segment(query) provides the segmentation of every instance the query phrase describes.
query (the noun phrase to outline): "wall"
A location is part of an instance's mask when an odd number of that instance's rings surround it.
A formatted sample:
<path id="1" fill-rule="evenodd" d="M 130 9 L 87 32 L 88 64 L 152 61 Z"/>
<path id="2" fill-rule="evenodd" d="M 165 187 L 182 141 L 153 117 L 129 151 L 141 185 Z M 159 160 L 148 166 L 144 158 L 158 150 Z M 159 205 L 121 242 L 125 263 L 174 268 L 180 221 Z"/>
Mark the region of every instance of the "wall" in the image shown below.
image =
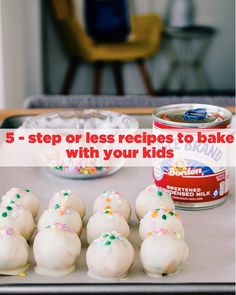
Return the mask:
<path id="1" fill-rule="evenodd" d="M 0 42 L 0 46 L 2 50 L 4 62 L 3 62 L 4 86 L 4 97 L 2 97 L 1 107 L 20 107 L 26 96 L 36 93 L 40 93 L 42 90 L 41 65 L 41 31 L 40 0 L 1 0 L 2 16 L 1 22 L 2 24 L 2 42 Z"/>
<path id="2" fill-rule="evenodd" d="M 234 37 L 235 33 L 234 26 L 234 19 L 235 13 L 234 0 L 195 0 L 196 22 L 200 24 L 214 26 L 218 32 L 208 52 L 205 66 L 207 74 L 214 90 L 230 90 L 234 89 L 234 65 L 235 61 L 234 56 L 235 49 L 234 42 Z M 58 93 L 67 67 L 67 61 L 63 51 L 60 47 L 60 43 L 54 26 L 50 19 L 48 30 L 48 38 L 49 44 L 47 61 L 48 60 L 49 79 L 48 90 L 52 93 Z M 148 62 L 148 66 L 151 72 L 153 82 L 155 89 L 159 89 L 167 73 L 169 65 L 167 57 L 163 49 L 157 55 Z M 130 63 L 124 66 L 124 77 L 126 93 L 136 93 L 140 94 L 144 93 L 143 84 L 134 64 Z M 143 13 L 153 11 L 158 13 L 165 17 L 168 0 L 133 0 L 133 6 L 136 13 Z M 72 92 L 75 93 L 91 93 L 92 81 L 92 69 L 90 65 L 82 65 L 78 72 L 77 77 Z M 114 93 L 115 89 L 111 69 L 107 66 L 104 73 L 103 80 L 103 92 L 109 94 Z M 76 0 L 78 13 L 77 15 L 81 18 L 82 4 L 83 0 Z"/>

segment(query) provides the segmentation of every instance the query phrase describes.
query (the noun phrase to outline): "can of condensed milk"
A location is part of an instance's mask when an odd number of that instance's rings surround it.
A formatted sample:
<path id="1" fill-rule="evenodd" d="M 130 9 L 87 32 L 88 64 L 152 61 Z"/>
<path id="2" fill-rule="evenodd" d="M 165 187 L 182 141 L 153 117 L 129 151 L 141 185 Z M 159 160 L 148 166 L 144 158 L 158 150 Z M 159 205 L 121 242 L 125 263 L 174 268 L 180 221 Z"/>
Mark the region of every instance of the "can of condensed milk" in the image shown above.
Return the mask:
<path id="1" fill-rule="evenodd" d="M 153 173 L 154 181 L 157 186 L 168 190 L 177 208 L 188 210 L 199 210 L 212 208 L 224 203 L 229 192 L 229 168 L 219 165 L 211 165 L 211 161 L 201 155 L 201 150 L 206 151 L 209 146 L 192 144 L 186 144 L 186 151 L 183 152 L 181 157 L 175 156 L 171 159 L 158 160 L 154 165 Z M 232 116 L 231 112 L 224 108 L 210 105 L 198 104 L 177 104 L 160 107 L 153 112 L 153 132 L 158 133 L 162 132 L 174 135 L 179 130 L 189 130 L 196 133 L 196 130 L 203 130 L 207 131 L 213 129 L 227 129 L 231 127 L 231 122 Z M 212 155 L 213 147 L 212 146 L 208 156 Z"/>

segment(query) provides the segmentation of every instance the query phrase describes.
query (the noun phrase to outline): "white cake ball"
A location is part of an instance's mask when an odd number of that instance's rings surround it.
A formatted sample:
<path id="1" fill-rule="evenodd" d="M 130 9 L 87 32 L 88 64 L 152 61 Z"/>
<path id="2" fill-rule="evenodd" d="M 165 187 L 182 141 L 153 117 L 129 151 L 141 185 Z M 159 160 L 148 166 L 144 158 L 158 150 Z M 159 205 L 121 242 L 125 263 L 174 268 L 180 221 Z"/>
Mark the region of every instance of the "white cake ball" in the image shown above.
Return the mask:
<path id="1" fill-rule="evenodd" d="M 106 209 L 98 212 L 89 219 L 86 230 L 88 243 L 90 243 L 94 240 L 98 238 L 102 233 L 107 232 L 115 231 L 121 234 L 125 237 L 129 237 L 130 231 L 129 226 L 124 218 L 121 214 L 110 209 Z"/>
<path id="2" fill-rule="evenodd" d="M 140 222 L 139 231 L 140 238 L 143 240 L 147 237 L 147 235 L 153 231 L 163 228 L 169 229 L 179 233 L 180 237 L 184 239 L 184 229 L 183 224 L 178 213 L 174 210 L 165 208 L 159 208 L 161 209 L 150 210 L 144 217 Z"/>
<path id="3" fill-rule="evenodd" d="M 66 208 L 59 204 L 55 204 L 54 207 L 45 210 L 41 216 L 38 221 L 37 227 L 39 231 L 47 226 L 51 224 L 57 223 L 66 224 L 75 232 L 79 235 L 81 234 L 82 228 L 83 226 L 81 218 L 78 212 L 72 208 L 70 207 Z"/>
<path id="4" fill-rule="evenodd" d="M 104 209 L 111 209 L 122 214 L 128 223 L 131 213 L 131 207 L 129 203 L 122 195 L 117 192 L 113 191 L 105 191 L 100 195 L 98 196 L 93 205 L 93 214 L 94 214 Z"/>
<path id="5" fill-rule="evenodd" d="M 22 206 L 29 210 L 34 218 L 37 216 L 39 209 L 39 201 L 37 197 L 28 189 L 18 188 L 11 188 L 2 198 L 2 205 L 8 205 L 9 203 L 13 203 L 13 202 Z"/>
<path id="6" fill-rule="evenodd" d="M 62 190 L 59 192 L 55 193 L 55 194 L 51 199 L 49 203 L 49 208 L 53 207 L 57 204 L 60 204 L 64 206 L 65 207 L 71 207 L 79 213 L 82 219 L 85 216 L 86 212 L 84 203 L 79 194 L 75 192 L 71 192 L 70 190 Z"/>
<path id="7" fill-rule="evenodd" d="M 177 272 L 182 266 L 185 260 L 187 259 L 189 250 L 187 245 L 185 241 L 180 238 L 179 234 L 167 229 L 161 229 L 155 232 L 154 232 L 147 237 L 143 242 L 141 248 L 140 255 L 141 261 L 145 270 L 147 274 L 153 277 L 160 277 L 161 275 L 165 275 Z"/>
<path id="8" fill-rule="evenodd" d="M 29 256 L 29 247 L 25 239 L 19 234 L 15 232 L 12 228 L 8 227 L 4 227 L 0 229 L 0 275 L 17 275 L 27 270 L 29 266 L 28 262 Z"/>
<path id="9" fill-rule="evenodd" d="M 103 233 L 99 239 L 94 240 L 92 244 L 88 248 L 86 255 L 86 260 L 88 268 L 88 274 L 93 277 L 100 279 L 120 279 L 126 276 L 126 275 L 134 260 L 134 255 L 135 255 L 133 247 L 130 242 L 121 235 L 115 232 L 108 233 Z"/>
<path id="10" fill-rule="evenodd" d="M 1 205 L 0 210 L 0 228 L 3 227 L 10 227 L 14 229 L 15 231 L 21 235 L 28 241 L 31 237 L 35 229 L 35 225 L 34 220 L 30 211 L 27 209 L 19 205 L 13 203 L 6 206 Z"/>
<path id="11" fill-rule="evenodd" d="M 35 238 L 33 246 L 33 251 L 36 263 L 35 271 L 37 274 L 49 276 L 60 276 L 65 275 L 71 272 L 75 269 L 76 260 L 80 254 L 81 248 L 81 243 L 79 238 L 77 234 L 70 229 L 67 225 L 63 224 L 55 223 L 39 231 Z"/>
<path id="12" fill-rule="evenodd" d="M 175 206 L 173 201 L 168 191 L 157 187 L 155 184 L 146 187 L 138 196 L 136 200 L 136 214 L 139 220 L 143 218 L 144 216 L 148 211 L 153 209 L 165 207 L 166 208 L 175 209 Z"/>

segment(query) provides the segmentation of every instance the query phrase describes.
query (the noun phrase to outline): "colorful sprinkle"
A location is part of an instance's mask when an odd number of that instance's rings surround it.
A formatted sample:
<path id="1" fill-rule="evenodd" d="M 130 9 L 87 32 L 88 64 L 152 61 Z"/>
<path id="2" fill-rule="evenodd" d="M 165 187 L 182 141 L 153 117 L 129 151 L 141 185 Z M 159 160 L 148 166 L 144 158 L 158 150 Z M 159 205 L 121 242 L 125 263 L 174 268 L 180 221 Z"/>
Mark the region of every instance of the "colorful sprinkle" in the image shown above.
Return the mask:
<path id="1" fill-rule="evenodd" d="M 7 206 L 6 208 L 9 212 L 10 210 L 11 212 L 12 208 L 11 206 Z"/>
<path id="2" fill-rule="evenodd" d="M 171 211 L 167 213 L 169 213 L 169 215 L 173 216 L 174 214 L 175 213 Z"/>
<path id="3" fill-rule="evenodd" d="M 60 205 L 59 204 L 55 204 L 54 207 L 54 209 L 59 209 L 60 207 Z"/>
<path id="4" fill-rule="evenodd" d="M 18 199 L 20 199 L 21 195 L 20 197 L 20 194 L 16 194 L 15 197 Z"/>
<path id="5" fill-rule="evenodd" d="M 160 190 L 159 192 L 158 190 L 157 195 L 161 197 L 163 194 Z"/>
<path id="6" fill-rule="evenodd" d="M 2 215 L 2 217 L 5 217 L 3 218 L 7 217 L 8 214 L 5 212 L 3 212 Z"/>
<path id="7" fill-rule="evenodd" d="M 110 234 L 109 239 L 114 240 L 116 239 L 116 236 L 115 235 L 111 235 Z"/>
<path id="8" fill-rule="evenodd" d="M 112 210 L 111 209 L 107 209 L 103 211 L 105 215 L 106 214 L 110 214 L 111 215 L 112 214 Z"/>
<path id="9" fill-rule="evenodd" d="M 163 221 L 164 220 L 168 219 L 167 218 L 167 217 L 164 213 L 162 216 Z"/>
<path id="10" fill-rule="evenodd" d="M 30 192 L 30 190 L 28 189 L 24 189 L 25 192 Z"/>
<path id="11" fill-rule="evenodd" d="M 22 272 L 21 274 L 20 272 L 18 276 L 21 277 L 25 277 L 26 275 L 26 273 Z"/>
<path id="12" fill-rule="evenodd" d="M 153 211 L 152 213 L 152 217 L 155 218 L 157 217 L 158 213 L 157 211 Z"/>
<path id="13" fill-rule="evenodd" d="M 103 244 L 107 246 L 111 244 L 111 241 L 107 240 L 108 241 L 104 241 L 106 242 Z"/>
<path id="14" fill-rule="evenodd" d="M 110 202 L 111 200 L 108 196 L 105 200 L 106 202 Z"/>
<path id="15" fill-rule="evenodd" d="M 105 232 L 102 236 L 103 238 L 107 238 L 109 235 L 106 233 Z"/>

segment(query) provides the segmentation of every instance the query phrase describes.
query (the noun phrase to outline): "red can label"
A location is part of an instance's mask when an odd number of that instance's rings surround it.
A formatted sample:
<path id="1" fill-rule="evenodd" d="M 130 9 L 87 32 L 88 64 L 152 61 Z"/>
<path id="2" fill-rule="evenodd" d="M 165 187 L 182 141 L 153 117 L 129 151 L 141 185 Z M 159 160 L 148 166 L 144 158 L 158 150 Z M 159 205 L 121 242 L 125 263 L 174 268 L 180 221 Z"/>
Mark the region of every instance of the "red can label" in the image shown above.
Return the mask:
<path id="1" fill-rule="evenodd" d="M 222 150 L 218 149 L 217 146 L 211 145 L 198 144 L 195 142 L 191 144 L 186 144 L 182 151 L 172 159 L 160 159 L 155 163 L 153 173 L 154 181 L 157 186 L 168 190 L 170 193 L 174 201 L 180 203 L 204 203 L 217 201 L 224 198 L 228 194 L 229 188 L 229 181 L 228 170 L 224 167 L 211 164 L 217 161 L 222 155 Z M 162 123 L 160 127 L 156 121 L 154 127 L 154 132 L 158 132 L 172 134 L 177 132 L 173 126 L 170 130 L 168 126 L 163 127 Z"/>
<path id="2" fill-rule="evenodd" d="M 210 202 L 218 200 L 226 196 L 228 192 L 228 177 L 226 169 L 220 172 L 204 175 L 201 168 L 197 168 L 194 172 L 192 168 L 187 168 L 186 174 L 181 173 L 177 170 L 175 174 L 171 168 L 166 171 L 164 171 L 161 176 L 158 167 L 154 167 L 154 176 L 155 184 L 159 187 L 166 189 L 170 192 L 173 200 L 177 202 L 192 203 L 197 203 Z"/>

